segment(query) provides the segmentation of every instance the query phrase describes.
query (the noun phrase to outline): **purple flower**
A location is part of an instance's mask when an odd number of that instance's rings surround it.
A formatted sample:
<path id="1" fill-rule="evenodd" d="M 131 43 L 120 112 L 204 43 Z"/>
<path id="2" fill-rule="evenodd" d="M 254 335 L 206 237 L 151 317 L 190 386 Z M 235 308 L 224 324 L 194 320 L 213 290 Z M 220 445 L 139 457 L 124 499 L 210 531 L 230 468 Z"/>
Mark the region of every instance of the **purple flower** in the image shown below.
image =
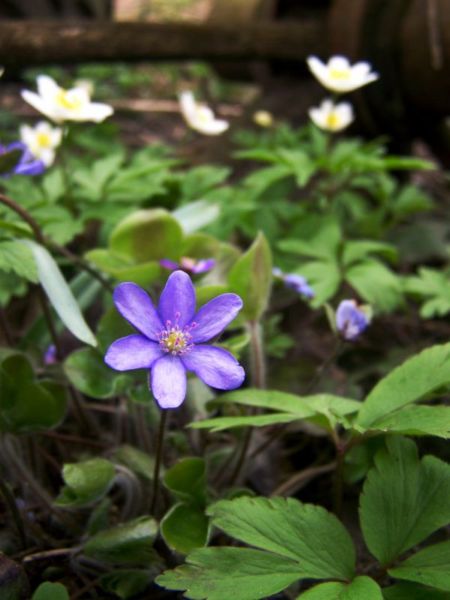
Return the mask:
<path id="1" fill-rule="evenodd" d="M 359 307 L 355 300 L 343 300 L 340 303 L 336 311 L 336 327 L 344 339 L 349 341 L 354 340 L 369 326 L 370 318 L 366 311 L 361 307 Z"/>
<path id="2" fill-rule="evenodd" d="M 114 301 L 117 309 L 124 318 L 140 332 L 116 340 L 109 348 L 105 356 L 105 363 L 115 370 L 122 371 L 145 368 L 150 370 L 149 384 L 154 396 L 161 408 L 166 409 L 179 407 L 186 396 L 186 371 L 192 371 L 209 386 L 224 390 L 235 389 L 241 385 L 245 376 L 244 370 L 228 351 L 205 343 L 218 335 L 236 316 L 243 305 L 241 298 L 234 293 L 225 293 L 211 300 L 196 312 L 196 301 L 195 290 L 190 278 L 185 272 L 178 270 L 169 276 L 156 309 L 147 293 L 140 286 L 129 282 L 120 284 L 114 291 Z"/>
<path id="3" fill-rule="evenodd" d="M 29 150 L 26 145 L 21 142 L 14 142 L 5 146 L 0 144 L 0 155 L 17 150 L 22 152 L 16 164 L 9 172 L 0 174 L 4 177 L 8 177 L 14 174 L 25 175 L 30 175 L 30 176 L 42 174 L 45 170 L 45 164 L 40 160 L 35 158 Z"/>
<path id="4" fill-rule="evenodd" d="M 181 269 L 186 272 L 194 274 L 199 274 L 207 272 L 214 268 L 216 261 L 213 259 L 195 259 L 188 257 L 181 257 L 180 261 L 176 262 L 168 259 L 161 259 L 160 264 L 162 267 L 172 271 L 179 269 Z"/>
<path id="5" fill-rule="evenodd" d="M 285 286 L 308 298 L 313 298 L 315 294 L 313 290 L 307 282 L 306 278 L 298 274 L 293 273 L 291 274 L 286 274 L 282 272 L 279 268 L 274 268 L 272 272 L 274 276 L 284 282 Z"/>
<path id="6" fill-rule="evenodd" d="M 51 365 L 56 363 L 57 361 L 57 350 L 55 344 L 50 344 L 52 345 L 49 345 L 44 355 L 44 364 L 47 365 Z"/>

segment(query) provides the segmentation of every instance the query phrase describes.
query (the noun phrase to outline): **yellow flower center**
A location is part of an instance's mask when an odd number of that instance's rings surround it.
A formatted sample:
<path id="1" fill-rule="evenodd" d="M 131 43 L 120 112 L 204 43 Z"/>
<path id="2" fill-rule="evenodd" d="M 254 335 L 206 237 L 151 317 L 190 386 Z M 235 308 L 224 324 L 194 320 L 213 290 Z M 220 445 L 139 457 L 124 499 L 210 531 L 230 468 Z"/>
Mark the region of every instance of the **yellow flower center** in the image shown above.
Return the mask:
<path id="1" fill-rule="evenodd" d="M 72 110 L 77 110 L 81 108 L 82 102 L 80 98 L 71 94 L 68 90 L 60 89 L 56 96 L 56 103 L 61 107 L 65 109 Z"/>
<path id="2" fill-rule="evenodd" d="M 189 328 L 180 329 L 177 325 L 173 326 L 168 323 L 166 329 L 159 334 L 159 343 L 164 351 L 173 355 L 178 355 L 186 353 L 191 347 L 190 340 L 191 342 L 191 336 L 188 330 Z"/>
<path id="3" fill-rule="evenodd" d="M 50 135 L 46 133 L 42 132 L 38 133 L 36 137 L 38 145 L 43 148 L 46 148 L 51 146 L 51 140 Z"/>
<path id="4" fill-rule="evenodd" d="M 330 112 L 327 116 L 326 119 L 326 123 L 327 127 L 331 130 L 336 129 L 340 124 L 340 120 L 338 115 L 334 112 Z"/>
<path id="5" fill-rule="evenodd" d="M 350 79 L 351 75 L 351 73 L 350 69 L 341 69 L 331 68 L 329 71 L 331 78 L 341 80 L 346 80 Z"/>

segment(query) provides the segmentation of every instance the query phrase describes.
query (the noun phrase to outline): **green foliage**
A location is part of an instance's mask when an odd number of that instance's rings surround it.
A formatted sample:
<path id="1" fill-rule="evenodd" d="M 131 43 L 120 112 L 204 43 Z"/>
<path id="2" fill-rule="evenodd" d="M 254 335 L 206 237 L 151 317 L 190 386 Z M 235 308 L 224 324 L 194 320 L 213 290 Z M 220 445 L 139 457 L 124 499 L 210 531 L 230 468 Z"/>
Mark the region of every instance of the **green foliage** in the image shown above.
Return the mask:
<path id="1" fill-rule="evenodd" d="M 418 270 L 418 276 L 408 277 L 405 279 L 404 286 L 406 293 L 419 298 L 423 303 L 420 309 L 420 315 L 425 319 L 444 316 L 450 312 L 450 278 L 446 271 L 443 272 L 428 268 L 423 267 Z"/>
<path id="2" fill-rule="evenodd" d="M 450 522 L 450 508 L 446 500 L 450 492 L 450 466 L 434 457 L 428 455 L 419 461 L 416 445 L 412 441 L 396 437 L 386 439 L 386 448 L 379 451 L 375 458 L 375 466 L 369 473 L 364 486 L 360 504 L 360 519 L 365 541 L 372 554 L 384 565 L 390 564 L 402 554 L 424 540 L 435 531 Z"/>
<path id="3" fill-rule="evenodd" d="M 70 507 L 83 506 L 101 499 L 109 490 L 113 482 L 115 475 L 114 465 L 110 461 L 100 458 L 94 458 L 77 463 L 65 464 L 62 473 L 65 485 L 56 500 L 57 505 L 65 507 L 70 506 Z"/>
<path id="4" fill-rule="evenodd" d="M 104 590 L 108 593 L 113 594 L 124 600 L 132 598 L 141 593 L 148 587 L 153 577 L 153 572 L 142 569 L 114 569 L 114 571 L 106 574 L 101 577 L 101 583 Z"/>
<path id="5" fill-rule="evenodd" d="M 66 588 L 63 584 L 57 583 L 45 582 L 40 584 L 33 594 L 32 599 L 30 600 L 69 600 L 69 594 Z"/>
<path id="6" fill-rule="evenodd" d="M 322 583 L 312 588 L 308 591 L 300 595 L 296 600 L 363 600 L 383 600 L 383 596 L 379 585 L 372 579 L 366 576 L 357 576 L 351 583 L 347 584 L 335 582 Z"/>
<path id="7" fill-rule="evenodd" d="M 450 592 L 450 542 L 446 541 L 432 546 L 427 547 L 408 558 L 397 566 L 389 570 L 389 574 L 396 578 L 421 583 L 445 591 Z"/>

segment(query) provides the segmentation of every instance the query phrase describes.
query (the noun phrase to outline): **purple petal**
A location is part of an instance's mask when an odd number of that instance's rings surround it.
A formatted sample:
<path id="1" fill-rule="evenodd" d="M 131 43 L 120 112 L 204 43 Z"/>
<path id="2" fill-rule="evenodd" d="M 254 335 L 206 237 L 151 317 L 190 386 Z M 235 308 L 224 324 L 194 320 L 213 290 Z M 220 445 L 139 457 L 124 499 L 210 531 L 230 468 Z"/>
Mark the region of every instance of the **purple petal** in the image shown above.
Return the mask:
<path id="1" fill-rule="evenodd" d="M 199 345 L 193 347 L 190 351 L 181 357 L 183 363 L 187 370 L 192 371 L 202 380 L 208 385 L 215 388 L 225 390 L 235 389 L 241 385 L 245 378 L 245 374 L 244 370 L 233 356 L 227 351 L 217 347 L 206 345 Z"/>
<path id="2" fill-rule="evenodd" d="M 175 408 L 179 407 L 185 399 L 186 393 L 186 371 L 180 359 L 176 356 L 166 355 L 155 362 L 152 367 L 150 381 L 150 385 L 152 392 L 160 407 L 164 409 Z"/>
<path id="3" fill-rule="evenodd" d="M 179 264 L 178 263 L 168 259 L 162 259 L 158 262 L 160 262 L 160 266 L 161 266 L 166 269 L 173 271 L 179 268 Z"/>
<path id="4" fill-rule="evenodd" d="M 196 300 L 194 287 L 189 276 L 180 269 L 170 275 L 160 297 L 159 308 L 158 306 L 160 317 L 165 325 L 168 320 L 173 324 L 177 324 L 181 328 L 192 321 L 195 311 Z"/>
<path id="5" fill-rule="evenodd" d="M 205 273 L 211 270 L 215 267 L 216 261 L 213 259 L 202 259 L 197 261 L 191 269 L 192 274 L 200 274 Z"/>
<path id="6" fill-rule="evenodd" d="M 106 353 L 104 360 L 107 365 L 112 368 L 119 371 L 123 371 L 146 368 L 150 368 L 154 362 L 164 354 L 163 350 L 161 349 L 160 345 L 139 334 L 133 334 L 117 340 L 111 344 Z"/>
<path id="7" fill-rule="evenodd" d="M 157 312 L 148 294 L 139 285 L 129 282 L 125 282 L 116 287 L 114 291 L 113 298 L 117 309 L 124 318 L 140 332 L 151 340 L 158 341 L 158 334 L 164 329 Z"/>
<path id="8" fill-rule="evenodd" d="M 223 330 L 237 315 L 243 305 L 241 298 L 237 295 L 232 293 L 226 293 L 220 295 L 206 303 L 197 313 L 194 318 L 195 326 L 190 332 L 192 337 L 193 342 L 198 343 L 208 341 L 223 331 Z"/>
<path id="9" fill-rule="evenodd" d="M 336 314 L 336 327 L 345 339 L 350 340 L 354 340 L 367 328 L 369 321 L 366 314 L 360 309 L 354 300 L 343 300 L 339 305 Z"/>

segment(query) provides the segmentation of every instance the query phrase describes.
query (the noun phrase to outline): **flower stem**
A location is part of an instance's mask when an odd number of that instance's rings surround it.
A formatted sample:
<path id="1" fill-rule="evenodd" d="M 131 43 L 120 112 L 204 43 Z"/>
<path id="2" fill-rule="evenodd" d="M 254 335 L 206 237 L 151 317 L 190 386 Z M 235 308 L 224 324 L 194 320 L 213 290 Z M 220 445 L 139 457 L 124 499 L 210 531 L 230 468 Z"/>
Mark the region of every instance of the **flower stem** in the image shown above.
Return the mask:
<path id="1" fill-rule="evenodd" d="M 153 489 L 152 500 L 150 509 L 150 513 L 154 514 L 157 502 L 159 486 L 160 466 L 161 468 L 164 436 L 167 420 L 168 414 L 168 410 L 162 410 L 160 419 L 158 435 L 154 469 L 153 478 Z"/>
<path id="2" fill-rule="evenodd" d="M 266 384 L 266 374 L 265 359 L 263 345 L 261 324 L 257 321 L 250 321 L 248 324 L 250 335 L 250 348 L 251 374 L 252 386 L 260 389 L 264 389 Z M 230 485 L 234 484 L 238 478 L 244 466 L 251 441 L 253 433 L 253 428 L 249 427 L 246 432 L 235 467 L 230 478 Z"/>

